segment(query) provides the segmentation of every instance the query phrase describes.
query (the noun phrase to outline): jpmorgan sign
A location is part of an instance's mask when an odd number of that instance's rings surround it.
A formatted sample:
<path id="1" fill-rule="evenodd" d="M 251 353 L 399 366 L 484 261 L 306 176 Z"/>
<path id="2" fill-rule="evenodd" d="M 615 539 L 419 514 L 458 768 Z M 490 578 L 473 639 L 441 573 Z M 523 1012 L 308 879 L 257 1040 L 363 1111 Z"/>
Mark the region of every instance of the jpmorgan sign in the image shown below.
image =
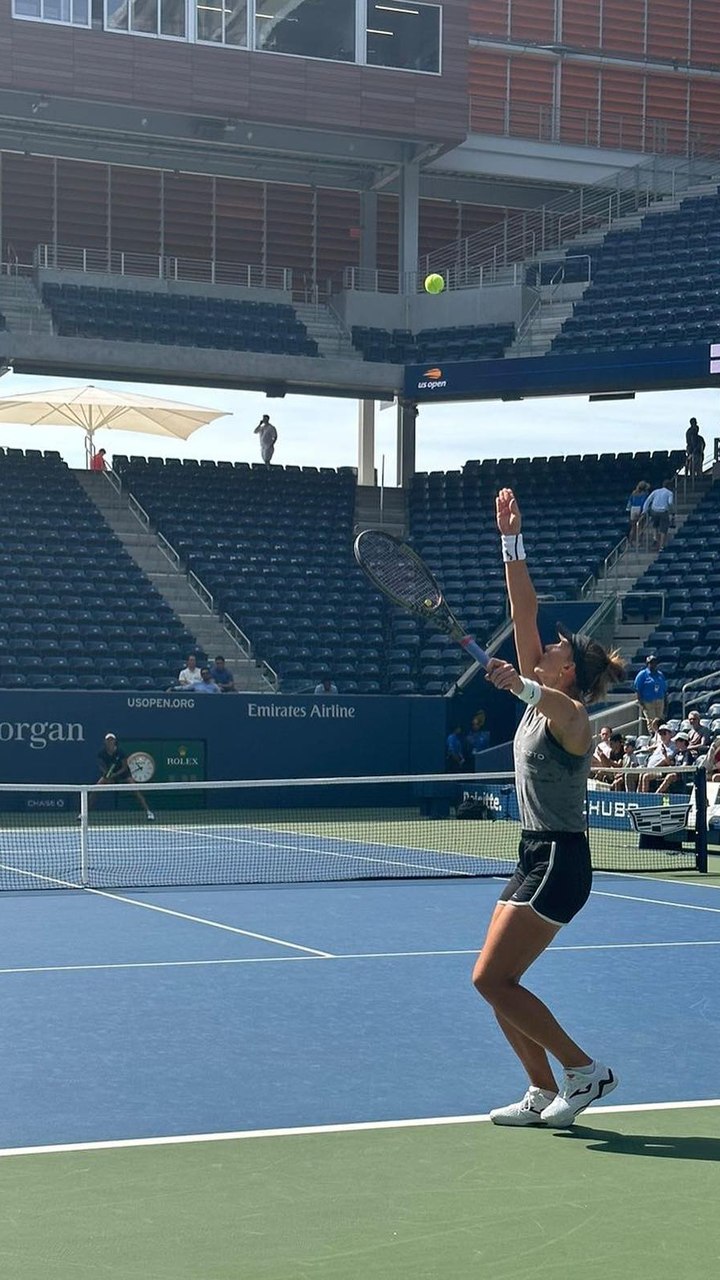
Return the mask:
<path id="1" fill-rule="evenodd" d="M 83 725 L 78 722 L 14 721 L 0 721 L 0 743 L 16 742 L 24 744 L 33 750 L 44 750 L 50 745 L 60 743 L 81 743 L 85 741 Z"/>

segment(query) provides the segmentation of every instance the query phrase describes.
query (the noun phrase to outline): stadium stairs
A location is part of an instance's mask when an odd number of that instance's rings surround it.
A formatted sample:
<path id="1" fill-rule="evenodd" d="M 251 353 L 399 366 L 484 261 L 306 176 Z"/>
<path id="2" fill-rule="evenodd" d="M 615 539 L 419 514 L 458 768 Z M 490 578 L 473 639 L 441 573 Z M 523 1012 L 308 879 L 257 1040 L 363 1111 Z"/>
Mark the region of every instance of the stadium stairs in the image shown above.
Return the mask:
<path id="1" fill-rule="evenodd" d="M 548 355 L 567 320 L 573 316 L 574 306 L 588 292 L 587 263 L 582 262 L 585 254 L 595 255 L 610 234 L 639 230 L 653 220 L 678 212 L 684 204 L 691 206 L 693 201 L 709 195 L 718 196 L 718 181 L 699 184 L 686 190 L 677 198 L 670 196 L 659 199 L 646 213 L 625 215 L 613 221 L 611 226 L 595 232 L 586 232 L 580 237 L 567 241 L 563 249 L 550 250 L 533 257 L 533 269 L 539 269 L 538 302 L 519 327 L 514 343 L 506 355 L 510 357 Z M 573 275 L 584 277 L 579 281 L 573 279 Z"/>
<path id="2" fill-rule="evenodd" d="M 303 324 L 309 335 L 317 344 L 320 356 L 361 360 L 362 356 L 353 344 L 350 334 L 343 326 L 340 321 L 327 306 L 320 304 L 294 302 L 293 306 L 299 320 Z"/>
<path id="3" fill-rule="evenodd" d="M 652 611 L 659 606 L 657 594 L 643 584 L 644 575 L 659 560 L 662 553 L 651 550 L 647 533 L 639 548 L 627 544 L 620 554 L 610 556 L 584 598 L 600 603 L 611 596 L 617 599 L 617 620 L 612 639 L 632 668 L 633 677 L 638 666 L 636 654 L 643 649 L 648 649 L 648 640 L 657 625 L 657 614 Z M 712 486 L 712 477 L 707 473 L 683 494 L 681 480 L 676 505 L 675 527 L 670 530 L 666 545 L 669 549 L 688 519 L 702 504 Z M 632 598 L 637 608 L 628 609 L 626 603 Z"/>
<path id="4" fill-rule="evenodd" d="M 358 533 L 362 530 L 370 528 L 381 529 L 397 537 L 404 537 L 408 530 L 407 494 L 403 489 L 391 488 L 380 489 L 376 486 L 365 486 L 357 485 L 354 518 L 354 532 Z"/>
<path id="5" fill-rule="evenodd" d="M 51 334 L 53 330 L 51 314 L 41 301 L 32 279 L 28 277 L 0 275 L 0 312 L 5 318 L 8 331 L 26 334 Z"/>
<path id="6" fill-rule="evenodd" d="M 172 563 L 162 550 L 156 535 L 142 523 L 130 504 L 127 495 L 117 490 L 105 474 L 76 470 L 76 478 L 107 524 L 131 557 L 170 607 L 196 642 L 197 648 L 211 657 L 222 654 L 234 676 L 237 690 L 245 692 L 269 692 L 273 689 L 262 670 L 223 625 L 220 619 L 190 586 L 187 575 Z"/>

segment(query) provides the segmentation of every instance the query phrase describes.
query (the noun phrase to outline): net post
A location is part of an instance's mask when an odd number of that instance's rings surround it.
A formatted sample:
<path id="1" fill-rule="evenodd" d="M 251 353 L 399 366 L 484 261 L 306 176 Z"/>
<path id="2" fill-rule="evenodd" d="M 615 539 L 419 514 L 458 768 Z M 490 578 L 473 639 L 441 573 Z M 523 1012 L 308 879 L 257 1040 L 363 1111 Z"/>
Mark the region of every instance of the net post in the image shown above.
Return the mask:
<path id="1" fill-rule="evenodd" d="M 695 773 L 696 849 L 696 868 L 699 873 L 707 874 L 708 870 L 707 809 L 707 775 L 704 767 L 698 767 Z"/>
<path id="2" fill-rule="evenodd" d="M 87 887 L 88 881 L 88 790 L 83 786 L 80 790 L 80 877 L 82 886 Z"/>

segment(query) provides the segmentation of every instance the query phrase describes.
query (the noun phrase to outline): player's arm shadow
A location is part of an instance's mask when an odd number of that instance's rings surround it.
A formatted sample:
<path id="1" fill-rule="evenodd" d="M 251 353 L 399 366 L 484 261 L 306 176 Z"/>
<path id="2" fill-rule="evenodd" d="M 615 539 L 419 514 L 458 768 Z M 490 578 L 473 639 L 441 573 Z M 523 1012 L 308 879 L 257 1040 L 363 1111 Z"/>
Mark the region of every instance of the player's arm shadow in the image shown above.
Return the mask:
<path id="1" fill-rule="evenodd" d="M 606 1152 L 614 1154 L 684 1160 L 720 1161 L 720 1138 L 699 1136 L 627 1134 L 585 1125 L 581 1125 L 571 1131 L 556 1132 L 554 1136 L 563 1140 L 579 1141 L 585 1143 L 589 1151 Z"/>

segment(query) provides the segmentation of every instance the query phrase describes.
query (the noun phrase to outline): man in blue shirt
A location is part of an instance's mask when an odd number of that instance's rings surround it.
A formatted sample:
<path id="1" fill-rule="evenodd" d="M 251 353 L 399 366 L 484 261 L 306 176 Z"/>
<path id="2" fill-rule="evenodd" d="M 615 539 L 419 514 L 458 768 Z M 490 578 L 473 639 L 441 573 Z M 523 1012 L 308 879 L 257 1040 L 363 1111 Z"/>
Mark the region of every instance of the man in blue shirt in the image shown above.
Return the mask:
<path id="1" fill-rule="evenodd" d="M 201 680 L 193 686 L 193 693 L 201 693 L 218 694 L 222 691 L 212 678 L 209 669 L 205 667 L 201 669 Z"/>
<path id="2" fill-rule="evenodd" d="M 668 479 L 664 481 L 662 485 L 651 492 L 647 498 L 643 507 L 643 514 L 649 515 L 654 531 L 654 545 L 656 549 L 662 550 L 665 545 L 672 515 L 674 511 L 674 497 L 672 489 L 672 480 Z"/>
<path id="3" fill-rule="evenodd" d="M 223 656 L 218 655 L 215 659 L 214 665 L 210 670 L 211 679 L 216 683 L 222 693 L 235 692 L 234 678 L 230 670 L 226 667 L 225 660 Z"/>
<path id="4" fill-rule="evenodd" d="M 639 703 L 648 726 L 655 717 L 663 718 L 668 687 L 666 678 L 658 667 L 658 659 L 656 655 L 652 654 L 647 656 L 645 669 L 639 672 L 634 681 L 634 688 Z"/>

